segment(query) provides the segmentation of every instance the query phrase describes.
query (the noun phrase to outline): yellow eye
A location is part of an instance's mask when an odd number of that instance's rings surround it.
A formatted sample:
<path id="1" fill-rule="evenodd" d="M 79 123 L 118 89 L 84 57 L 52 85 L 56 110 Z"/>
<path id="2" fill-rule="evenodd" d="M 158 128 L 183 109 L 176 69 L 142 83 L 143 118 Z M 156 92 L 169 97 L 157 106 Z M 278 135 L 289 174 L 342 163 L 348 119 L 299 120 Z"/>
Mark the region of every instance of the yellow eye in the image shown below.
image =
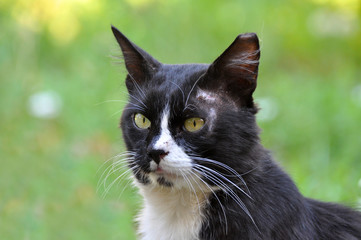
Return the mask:
<path id="1" fill-rule="evenodd" d="M 186 120 L 185 119 L 184 125 L 185 129 L 190 132 L 194 132 L 199 130 L 203 127 L 205 122 L 204 121 L 202 118 L 190 118 Z"/>
<path id="2" fill-rule="evenodd" d="M 151 125 L 151 124 L 150 120 L 143 115 L 143 114 L 138 113 L 134 115 L 134 119 L 135 125 L 141 129 L 146 129 L 150 127 Z"/>

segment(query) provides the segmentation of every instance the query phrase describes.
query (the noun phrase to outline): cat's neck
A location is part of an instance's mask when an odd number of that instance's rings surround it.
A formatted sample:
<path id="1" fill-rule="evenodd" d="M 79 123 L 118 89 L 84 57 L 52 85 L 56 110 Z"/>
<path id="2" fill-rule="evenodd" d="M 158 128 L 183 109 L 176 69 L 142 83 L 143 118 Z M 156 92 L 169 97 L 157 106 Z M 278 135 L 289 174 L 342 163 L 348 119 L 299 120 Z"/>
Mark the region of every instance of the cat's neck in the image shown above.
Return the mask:
<path id="1" fill-rule="evenodd" d="M 197 239 L 198 234 L 203 222 L 204 216 L 203 217 L 204 208 L 207 203 L 209 197 L 209 193 L 199 192 L 184 188 L 176 190 L 164 187 L 154 188 L 149 188 L 144 186 L 139 189 L 144 198 L 144 206 L 138 218 L 139 226 L 139 233 L 143 239 Z"/>

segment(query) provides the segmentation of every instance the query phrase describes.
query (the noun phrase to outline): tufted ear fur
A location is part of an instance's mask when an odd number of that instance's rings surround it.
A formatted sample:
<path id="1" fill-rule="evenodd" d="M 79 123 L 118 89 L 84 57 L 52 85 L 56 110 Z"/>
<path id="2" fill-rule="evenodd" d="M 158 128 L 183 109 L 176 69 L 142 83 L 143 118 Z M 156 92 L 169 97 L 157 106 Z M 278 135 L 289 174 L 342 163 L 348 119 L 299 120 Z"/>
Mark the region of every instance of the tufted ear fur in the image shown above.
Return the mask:
<path id="1" fill-rule="evenodd" d="M 160 63 L 142 49 L 134 44 L 127 38 L 116 28 L 112 25 L 112 30 L 115 37 L 122 51 L 126 68 L 128 72 L 128 75 L 126 79 L 126 84 L 129 91 L 133 90 L 136 84 L 140 86 L 143 82 L 148 80 L 153 73 L 157 71 L 157 70 L 160 65 Z"/>
<path id="2" fill-rule="evenodd" d="M 260 54 L 259 43 L 257 35 L 254 33 L 246 33 L 238 36 L 234 41 L 210 66 L 200 86 L 215 91 L 222 91 L 233 98 L 239 105 L 254 108 L 252 95 L 256 87 L 257 83 L 258 69 Z"/>

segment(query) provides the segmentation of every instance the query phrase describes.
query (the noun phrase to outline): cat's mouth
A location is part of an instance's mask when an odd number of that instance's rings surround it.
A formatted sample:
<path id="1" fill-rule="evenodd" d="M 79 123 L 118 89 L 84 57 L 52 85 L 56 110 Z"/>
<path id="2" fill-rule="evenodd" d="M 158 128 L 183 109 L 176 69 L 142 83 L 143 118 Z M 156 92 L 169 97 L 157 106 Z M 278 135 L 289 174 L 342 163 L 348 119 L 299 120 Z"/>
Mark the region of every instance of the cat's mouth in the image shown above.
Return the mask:
<path id="1" fill-rule="evenodd" d="M 153 175 L 161 177 L 164 177 L 168 179 L 175 179 L 179 177 L 180 176 L 173 171 L 171 166 L 170 168 L 167 164 L 157 163 L 155 161 L 151 161 L 150 166 L 150 171 L 152 174 Z M 164 157 L 162 157 L 161 160 L 164 161 Z"/>
<path id="2" fill-rule="evenodd" d="M 173 179 L 178 177 L 178 175 L 166 170 L 160 166 L 157 166 L 156 170 L 153 172 L 157 175 L 164 177 Z"/>
<path id="3" fill-rule="evenodd" d="M 155 171 L 156 174 L 162 174 L 166 172 L 159 166 L 158 166 Z"/>
<path id="4" fill-rule="evenodd" d="M 155 182 L 161 186 L 166 187 L 172 187 L 174 186 L 174 182 L 176 182 L 179 177 L 177 174 L 173 173 L 168 170 L 166 170 L 163 168 L 159 166 L 157 166 L 157 168 L 149 173 L 149 177 Z"/>

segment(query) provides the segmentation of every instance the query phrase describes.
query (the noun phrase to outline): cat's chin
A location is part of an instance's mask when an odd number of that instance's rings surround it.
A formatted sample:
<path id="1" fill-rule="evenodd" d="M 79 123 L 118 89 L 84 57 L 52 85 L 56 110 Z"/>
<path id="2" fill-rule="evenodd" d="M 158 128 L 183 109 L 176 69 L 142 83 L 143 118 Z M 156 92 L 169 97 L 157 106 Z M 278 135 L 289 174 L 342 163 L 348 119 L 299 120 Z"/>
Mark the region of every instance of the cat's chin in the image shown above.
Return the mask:
<path id="1" fill-rule="evenodd" d="M 155 178 L 159 179 L 157 178 L 163 178 L 170 181 L 174 181 L 178 180 L 183 177 L 176 174 L 165 170 L 160 168 L 158 168 L 158 169 L 150 173 L 151 176 L 152 174 Z"/>
<path id="2" fill-rule="evenodd" d="M 188 187 L 187 182 L 184 178 L 184 176 L 162 169 L 158 168 L 158 169 L 147 174 L 150 181 L 150 186 L 153 187 L 158 187 L 170 189 L 176 190 L 174 189 L 181 189 L 187 187 Z"/>

